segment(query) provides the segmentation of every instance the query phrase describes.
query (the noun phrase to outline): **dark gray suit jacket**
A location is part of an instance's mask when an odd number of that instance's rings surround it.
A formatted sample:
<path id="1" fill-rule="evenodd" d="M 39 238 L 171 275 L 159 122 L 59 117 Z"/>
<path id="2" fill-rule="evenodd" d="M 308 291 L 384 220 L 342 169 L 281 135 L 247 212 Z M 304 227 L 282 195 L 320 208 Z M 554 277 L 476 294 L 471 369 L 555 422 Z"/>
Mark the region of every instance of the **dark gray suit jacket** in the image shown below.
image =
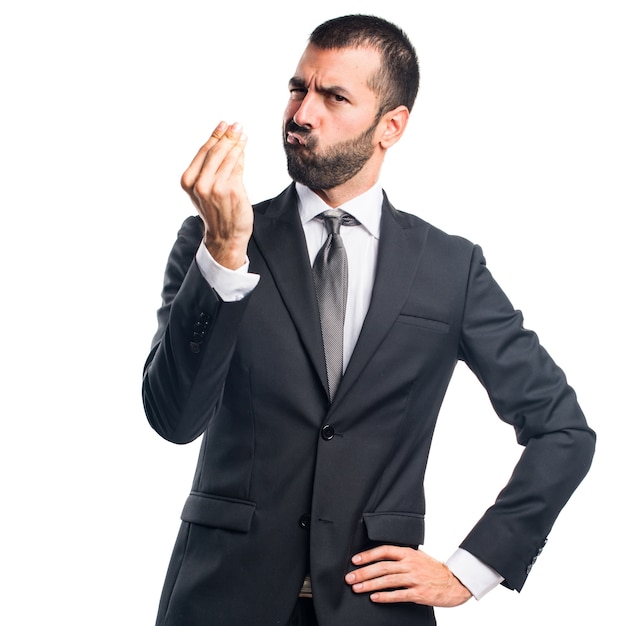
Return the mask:
<path id="1" fill-rule="evenodd" d="M 256 205 L 254 233 L 249 246 L 250 271 L 261 275 L 259 285 L 242 302 L 224 303 L 202 278 L 194 258 L 204 230 L 200 217 L 189 218 L 182 226 L 167 265 L 158 330 L 144 371 L 143 398 L 149 422 L 163 438 L 182 444 L 204 435 L 197 468 L 166 578 L 157 621 L 161 626 L 264 626 L 286 624 L 306 572 L 311 571 L 316 610 L 321 626 L 434 625 L 432 608 L 410 604 L 375 605 L 365 596 L 355 595 L 344 581 L 353 553 L 380 543 L 419 546 L 424 536 L 424 472 L 437 415 L 457 361 L 464 360 L 484 386 L 499 417 L 514 426 L 518 441 L 525 449 L 508 484 L 461 545 L 504 576 L 506 585 L 519 591 L 558 514 L 590 466 L 595 439 L 564 376 L 511 305 L 486 268 L 480 248 L 463 239 L 447 235 L 414 216 L 397 211 L 384 199 L 377 271 L 371 304 L 357 344 L 332 406 L 327 398 L 321 332 L 309 262 L 292 185 L 275 199 Z"/>

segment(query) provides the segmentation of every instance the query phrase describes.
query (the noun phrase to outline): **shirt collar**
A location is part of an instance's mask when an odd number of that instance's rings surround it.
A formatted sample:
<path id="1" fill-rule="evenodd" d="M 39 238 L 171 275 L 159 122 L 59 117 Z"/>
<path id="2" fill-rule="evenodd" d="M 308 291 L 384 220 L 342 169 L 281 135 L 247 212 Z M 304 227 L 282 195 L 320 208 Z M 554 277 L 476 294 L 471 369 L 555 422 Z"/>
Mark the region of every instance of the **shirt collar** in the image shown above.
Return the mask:
<path id="1" fill-rule="evenodd" d="M 380 232 L 380 221 L 382 209 L 383 192 L 379 182 L 360 195 L 350 200 L 338 208 L 349 213 L 359 221 L 369 232 L 372 236 L 378 239 Z M 300 217 L 303 224 L 307 223 L 324 211 L 330 208 L 319 196 L 306 186 L 296 182 L 296 189 L 299 201 L 298 206 Z"/>

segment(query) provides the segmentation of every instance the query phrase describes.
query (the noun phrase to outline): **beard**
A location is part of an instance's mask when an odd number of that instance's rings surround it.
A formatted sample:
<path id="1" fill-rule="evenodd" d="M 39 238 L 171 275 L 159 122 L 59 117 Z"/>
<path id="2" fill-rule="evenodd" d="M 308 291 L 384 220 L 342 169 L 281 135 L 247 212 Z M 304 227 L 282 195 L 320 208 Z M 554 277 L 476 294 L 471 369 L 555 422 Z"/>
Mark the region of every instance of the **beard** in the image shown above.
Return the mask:
<path id="1" fill-rule="evenodd" d="M 364 166 L 374 152 L 372 138 L 379 120 L 377 118 L 373 124 L 356 138 L 339 142 L 323 150 L 318 150 L 319 139 L 312 136 L 307 128 L 301 127 L 291 120 L 284 125 L 283 136 L 283 142 L 287 160 L 288 173 L 293 180 L 302 184 L 313 190 L 325 190 L 334 188 L 346 182 L 355 176 Z M 286 136 L 288 131 L 297 132 L 304 140 L 305 144 L 292 144 L 287 142 Z"/>

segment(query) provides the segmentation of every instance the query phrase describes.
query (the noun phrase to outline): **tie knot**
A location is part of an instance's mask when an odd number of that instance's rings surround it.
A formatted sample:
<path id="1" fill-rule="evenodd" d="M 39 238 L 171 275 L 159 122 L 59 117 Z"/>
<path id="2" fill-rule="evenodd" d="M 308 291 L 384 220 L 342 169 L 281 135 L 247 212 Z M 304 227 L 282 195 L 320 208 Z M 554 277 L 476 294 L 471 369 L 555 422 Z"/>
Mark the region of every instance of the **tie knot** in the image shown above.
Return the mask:
<path id="1" fill-rule="evenodd" d="M 340 226 L 353 226 L 361 224 L 356 218 L 340 209 L 329 209 L 316 216 L 317 219 L 324 221 L 328 233 L 337 234 L 339 233 Z"/>

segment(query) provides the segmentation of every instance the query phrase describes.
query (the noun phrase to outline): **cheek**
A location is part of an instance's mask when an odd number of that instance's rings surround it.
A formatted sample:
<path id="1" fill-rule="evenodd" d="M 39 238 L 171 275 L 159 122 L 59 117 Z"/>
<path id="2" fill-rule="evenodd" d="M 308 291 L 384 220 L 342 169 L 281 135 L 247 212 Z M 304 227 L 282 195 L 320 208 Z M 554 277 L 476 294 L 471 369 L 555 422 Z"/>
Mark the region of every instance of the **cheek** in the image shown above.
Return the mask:
<path id="1" fill-rule="evenodd" d="M 285 123 L 292 120 L 297 111 L 299 107 L 299 102 L 294 101 L 290 99 L 287 104 L 284 112 L 283 119 L 283 123 Z"/>

